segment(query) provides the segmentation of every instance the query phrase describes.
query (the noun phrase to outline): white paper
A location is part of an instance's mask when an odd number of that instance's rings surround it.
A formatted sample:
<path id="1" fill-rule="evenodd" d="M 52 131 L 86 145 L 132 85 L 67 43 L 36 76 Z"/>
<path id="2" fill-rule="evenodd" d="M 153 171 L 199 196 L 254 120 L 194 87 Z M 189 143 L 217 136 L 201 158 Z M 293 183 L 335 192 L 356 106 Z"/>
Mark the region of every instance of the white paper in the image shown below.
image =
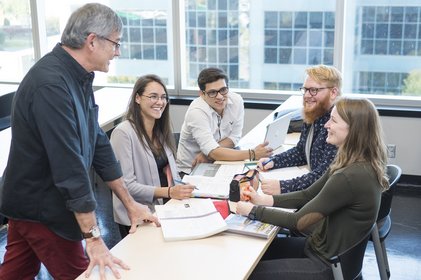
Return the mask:
<path id="1" fill-rule="evenodd" d="M 227 228 L 227 224 L 219 213 L 210 199 L 189 199 L 176 203 L 168 203 L 164 205 L 156 205 L 155 208 L 157 216 L 160 221 L 164 239 L 167 241 L 172 241 L 194 239 L 204 238 L 226 230 Z"/>
<path id="2" fill-rule="evenodd" d="M 185 175 L 183 178 L 183 182 L 188 183 L 195 185 L 198 189 L 193 191 L 193 195 L 197 197 L 223 198 L 228 198 L 229 192 L 229 186 L 233 176 L 229 177 L 217 177 L 195 176 Z"/>
<path id="3" fill-rule="evenodd" d="M 263 179 L 269 179 L 286 180 L 295 178 L 303 175 L 308 173 L 309 172 L 306 168 L 292 167 L 285 167 L 287 168 L 272 169 L 268 171 L 259 173 L 262 180 Z"/>

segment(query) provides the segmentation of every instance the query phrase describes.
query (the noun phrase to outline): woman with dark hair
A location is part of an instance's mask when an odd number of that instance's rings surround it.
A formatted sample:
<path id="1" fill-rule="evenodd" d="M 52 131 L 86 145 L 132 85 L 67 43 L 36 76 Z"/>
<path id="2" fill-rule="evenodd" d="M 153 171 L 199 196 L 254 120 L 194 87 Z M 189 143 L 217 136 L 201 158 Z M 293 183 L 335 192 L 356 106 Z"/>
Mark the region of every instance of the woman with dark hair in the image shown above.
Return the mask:
<path id="1" fill-rule="evenodd" d="M 239 202 L 237 206 L 237 212 L 250 218 L 292 229 L 305 230 L 313 225 L 314 229 L 309 237 L 276 238 L 252 274 L 250 279 L 333 279 L 332 271 L 327 260 L 350 247 L 363 237 L 370 229 L 376 220 L 380 205 L 381 193 L 389 187 L 386 172 L 387 157 L 385 143 L 383 142 L 381 125 L 377 111 L 372 102 L 366 99 L 357 99 L 341 98 L 332 110 L 330 120 L 325 124 L 328 134 L 326 141 L 338 147 L 337 155 L 325 174 L 307 189 L 300 191 L 277 195 L 259 195 L 251 188 L 243 193 L 251 197 L 251 203 Z M 291 208 L 300 209 L 292 214 L 276 207 Z M 269 208 L 264 206 L 275 206 Z"/>
<path id="2" fill-rule="evenodd" d="M 160 78 L 155 75 L 146 75 L 139 78 L 135 84 L 126 115 L 126 120 L 119 124 L 112 133 L 110 141 L 123 170 L 123 177 L 129 191 L 136 201 L 149 206 L 152 211 L 155 204 L 162 204 L 164 199 L 185 199 L 190 197 L 194 187 L 190 185 L 174 185 L 174 179 L 180 179 L 175 165 L 175 145 L 171 127 L 169 112 L 169 99 L 166 87 Z M 122 203 L 117 197 L 113 195 L 114 220 L 119 226 L 122 237 L 126 236 L 130 228 L 130 223 L 125 209 Z"/>

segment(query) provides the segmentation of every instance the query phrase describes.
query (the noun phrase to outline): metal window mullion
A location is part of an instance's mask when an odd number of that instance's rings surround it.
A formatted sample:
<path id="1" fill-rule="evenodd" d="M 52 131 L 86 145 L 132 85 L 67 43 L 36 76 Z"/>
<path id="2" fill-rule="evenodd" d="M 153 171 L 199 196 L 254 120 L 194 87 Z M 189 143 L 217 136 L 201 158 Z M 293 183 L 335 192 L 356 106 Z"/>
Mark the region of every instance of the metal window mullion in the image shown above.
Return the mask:
<path id="1" fill-rule="evenodd" d="M 34 61 L 38 61 L 48 50 L 47 41 L 46 26 L 45 21 L 46 23 L 45 10 L 45 0 L 30 0 L 31 21 L 32 27 L 32 31 L 34 54 Z"/>

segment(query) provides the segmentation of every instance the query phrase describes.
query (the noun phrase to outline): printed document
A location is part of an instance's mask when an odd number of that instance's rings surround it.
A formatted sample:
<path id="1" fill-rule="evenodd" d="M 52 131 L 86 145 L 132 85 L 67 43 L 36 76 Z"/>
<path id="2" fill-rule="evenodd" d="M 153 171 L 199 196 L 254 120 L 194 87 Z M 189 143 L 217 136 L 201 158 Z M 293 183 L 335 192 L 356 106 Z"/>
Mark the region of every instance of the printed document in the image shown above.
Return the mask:
<path id="1" fill-rule="evenodd" d="M 178 201 L 175 203 L 168 203 L 164 205 L 156 205 L 155 207 L 156 213 L 161 224 L 164 240 L 168 241 L 172 241 L 194 239 L 204 238 L 226 230 L 227 228 L 227 224 L 219 213 L 210 199 L 188 199 L 186 200 Z"/>
<path id="2" fill-rule="evenodd" d="M 229 187 L 234 175 L 242 173 L 244 168 L 244 164 L 227 165 L 202 163 L 198 168 L 195 168 L 191 175 L 185 175 L 182 181 L 185 183 L 189 183 L 196 186 L 198 189 L 193 191 L 193 197 L 200 197 L 222 199 L 227 199 L 229 195 Z M 213 170 L 213 176 L 209 176 L 208 170 Z"/>
<path id="3" fill-rule="evenodd" d="M 287 180 L 292 179 L 303 175 L 308 173 L 309 172 L 307 168 L 301 167 L 284 167 L 286 168 L 272 169 L 271 170 L 264 172 L 260 172 L 261 179 L 268 179 Z"/>

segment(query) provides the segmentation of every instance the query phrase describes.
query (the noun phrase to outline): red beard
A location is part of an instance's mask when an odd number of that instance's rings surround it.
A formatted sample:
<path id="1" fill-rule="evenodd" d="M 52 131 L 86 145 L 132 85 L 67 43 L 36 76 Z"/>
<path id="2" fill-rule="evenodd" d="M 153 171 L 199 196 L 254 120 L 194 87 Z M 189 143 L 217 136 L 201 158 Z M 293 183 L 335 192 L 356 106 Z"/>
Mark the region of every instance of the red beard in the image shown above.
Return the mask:
<path id="1" fill-rule="evenodd" d="M 304 122 L 308 124 L 313 124 L 315 120 L 316 120 L 328 112 L 331 106 L 330 101 L 330 96 L 329 94 L 323 99 L 318 101 L 315 107 L 309 108 L 307 107 L 305 102 L 303 98 L 303 108 Z"/>

